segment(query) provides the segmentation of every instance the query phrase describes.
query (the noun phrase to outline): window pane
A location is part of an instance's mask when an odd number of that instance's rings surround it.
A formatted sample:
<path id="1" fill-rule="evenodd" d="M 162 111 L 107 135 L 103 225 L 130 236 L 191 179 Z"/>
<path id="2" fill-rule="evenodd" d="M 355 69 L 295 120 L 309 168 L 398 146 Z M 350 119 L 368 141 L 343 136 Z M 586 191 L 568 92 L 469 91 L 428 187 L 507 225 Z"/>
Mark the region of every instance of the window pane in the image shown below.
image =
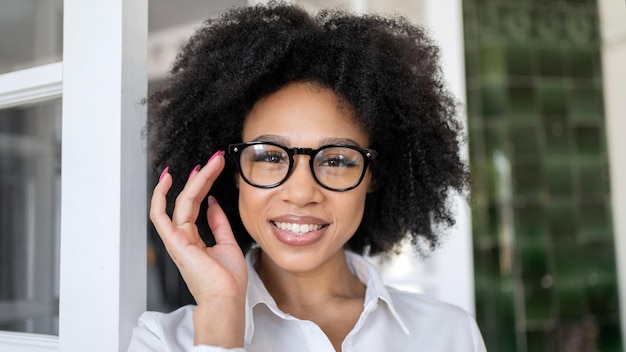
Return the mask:
<path id="1" fill-rule="evenodd" d="M 62 33 L 63 23 L 62 18 L 63 0 L 0 0 L 0 74 L 16 70 L 54 62 L 61 61 L 62 55 Z"/>
<path id="2" fill-rule="evenodd" d="M 59 263 L 61 154 L 61 100 L 55 100 L 26 106 L 0 110 L 0 330 L 58 335 Z"/>

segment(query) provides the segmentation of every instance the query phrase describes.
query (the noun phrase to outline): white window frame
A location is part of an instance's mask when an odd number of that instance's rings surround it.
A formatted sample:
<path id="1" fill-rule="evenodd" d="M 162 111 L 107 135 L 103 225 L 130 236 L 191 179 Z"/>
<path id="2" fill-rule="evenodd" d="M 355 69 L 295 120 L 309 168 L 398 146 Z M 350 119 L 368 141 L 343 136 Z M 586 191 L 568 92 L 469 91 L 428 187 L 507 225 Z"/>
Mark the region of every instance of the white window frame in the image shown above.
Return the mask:
<path id="1" fill-rule="evenodd" d="M 138 317 L 146 308 L 146 157 L 147 147 L 144 133 L 147 108 L 142 102 L 147 93 L 146 63 L 148 0 L 64 0 L 63 62 L 45 65 L 0 75 L 0 109 L 62 97 L 62 177 L 60 292 L 60 330 L 57 336 L 0 331 L 0 351 L 64 351 L 125 351 Z"/>
<path id="2" fill-rule="evenodd" d="M 27 69 L 8 73 L 0 75 L 0 109 L 3 109 L 27 103 L 34 103 L 45 100 L 48 100 L 60 97 L 62 93 L 62 63 L 58 62 Z"/>
<path id="3" fill-rule="evenodd" d="M 62 63 L 58 62 L 0 75 L 0 110 L 16 106 L 35 103 L 58 98 L 62 96 Z M 0 350 L 10 352 L 41 352 L 58 351 L 58 337 L 46 335 L 4 331 L 0 331 Z"/>

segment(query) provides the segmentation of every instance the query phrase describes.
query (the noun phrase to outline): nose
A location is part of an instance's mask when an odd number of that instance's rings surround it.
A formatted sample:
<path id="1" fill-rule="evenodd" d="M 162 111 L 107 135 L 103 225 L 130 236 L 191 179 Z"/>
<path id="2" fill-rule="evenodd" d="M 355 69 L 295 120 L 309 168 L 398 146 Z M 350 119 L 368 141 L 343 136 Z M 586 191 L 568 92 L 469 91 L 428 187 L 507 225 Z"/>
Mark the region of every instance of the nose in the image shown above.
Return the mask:
<path id="1" fill-rule="evenodd" d="M 294 166 L 288 179 L 280 186 L 281 188 L 282 199 L 300 207 L 303 207 L 312 203 L 320 203 L 323 199 L 323 195 L 322 188 L 315 180 L 309 165 L 309 157 L 305 155 L 298 155 L 294 157 Z"/>

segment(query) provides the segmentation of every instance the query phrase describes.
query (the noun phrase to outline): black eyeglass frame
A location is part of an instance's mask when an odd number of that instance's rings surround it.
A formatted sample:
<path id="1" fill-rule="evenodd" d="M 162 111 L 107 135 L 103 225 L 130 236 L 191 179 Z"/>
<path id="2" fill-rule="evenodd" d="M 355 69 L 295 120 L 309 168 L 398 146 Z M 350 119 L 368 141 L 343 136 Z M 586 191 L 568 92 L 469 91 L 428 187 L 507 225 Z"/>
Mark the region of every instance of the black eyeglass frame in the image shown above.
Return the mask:
<path id="1" fill-rule="evenodd" d="M 322 146 L 316 149 L 295 147 L 296 148 L 289 148 L 280 144 L 272 142 L 265 142 L 259 141 L 257 142 L 251 142 L 232 144 L 228 145 L 228 154 L 233 157 L 237 166 L 239 173 L 245 182 L 254 187 L 267 189 L 276 187 L 284 183 L 291 175 L 295 163 L 294 158 L 295 155 L 308 155 L 311 173 L 316 182 L 324 188 L 332 191 L 341 192 L 347 191 L 355 188 L 362 182 L 369 164 L 376 157 L 377 153 L 375 150 L 356 146 L 339 144 L 331 144 Z M 347 148 L 359 152 L 363 157 L 363 167 L 359 179 L 352 186 L 344 188 L 332 188 L 322 183 L 317 177 L 315 173 L 314 164 L 315 157 L 320 151 L 334 147 Z M 289 158 L 289 166 L 285 177 L 276 183 L 269 185 L 259 185 L 252 182 L 246 178 L 241 167 L 241 152 L 248 147 L 262 144 L 271 145 L 283 149 L 287 154 Z"/>

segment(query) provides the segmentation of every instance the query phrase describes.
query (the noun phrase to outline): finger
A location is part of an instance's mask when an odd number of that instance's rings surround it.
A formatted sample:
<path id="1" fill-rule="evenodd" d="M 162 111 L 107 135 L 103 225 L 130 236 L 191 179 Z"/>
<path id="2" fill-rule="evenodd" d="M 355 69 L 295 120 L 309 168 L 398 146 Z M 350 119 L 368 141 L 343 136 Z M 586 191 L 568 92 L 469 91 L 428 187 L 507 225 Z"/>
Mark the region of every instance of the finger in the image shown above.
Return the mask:
<path id="1" fill-rule="evenodd" d="M 200 164 L 199 164 L 195 166 L 190 173 L 188 177 L 188 180 L 192 178 L 199 170 L 201 166 Z"/>
<path id="2" fill-rule="evenodd" d="M 223 210 L 213 196 L 209 196 L 208 202 L 209 206 L 207 210 L 207 220 L 214 237 L 216 244 L 233 244 L 238 245 L 235 239 L 229 222 Z"/>
<path id="3" fill-rule="evenodd" d="M 172 179 L 166 169 L 163 173 L 159 182 L 154 188 L 151 200 L 150 211 L 150 218 L 161 238 L 166 234 L 174 232 L 174 227 L 166 211 L 166 196 L 172 184 Z"/>
<path id="4" fill-rule="evenodd" d="M 176 199 L 175 206 L 172 218 L 173 224 L 180 225 L 187 223 L 195 223 L 198 216 L 200 205 L 222 170 L 225 164 L 223 156 L 223 152 L 219 152 L 209 160 L 208 164 L 201 169 L 190 178 L 185 186 Z"/>

